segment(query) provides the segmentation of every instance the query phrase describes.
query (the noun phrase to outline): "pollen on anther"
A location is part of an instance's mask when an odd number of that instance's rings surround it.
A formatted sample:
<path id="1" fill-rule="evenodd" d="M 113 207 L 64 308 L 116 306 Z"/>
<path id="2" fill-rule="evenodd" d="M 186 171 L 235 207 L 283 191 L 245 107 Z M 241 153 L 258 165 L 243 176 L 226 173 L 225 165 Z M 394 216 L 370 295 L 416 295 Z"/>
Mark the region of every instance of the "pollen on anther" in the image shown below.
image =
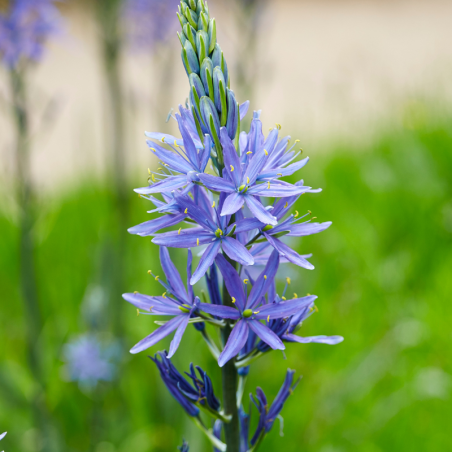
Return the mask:
<path id="1" fill-rule="evenodd" d="M 164 135 L 161 139 L 161 140 L 164 144 L 165 140 L 164 142 L 165 139 L 165 137 Z"/>
<path id="2" fill-rule="evenodd" d="M 281 296 L 282 300 L 286 301 L 286 297 L 282 296 L 282 298 Z"/>
<path id="3" fill-rule="evenodd" d="M 300 142 L 299 138 L 298 140 L 297 138 L 294 143 L 296 143 Z"/>
<path id="4" fill-rule="evenodd" d="M 148 170 L 148 174 L 151 175 L 151 172 L 149 167 Z"/>
<path id="5" fill-rule="evenodd" d="M 298 298 L 298 297 L 297 293 L 294 293 L 293 296 L 294 300 L 296 298 Z"/>
<path id="6" fill-rule="evenodd" d="M 291 284 L 291 280 L 290 277 L 286 277 L 286 281 L 289 286 Z"/>
<path id="7" fill-rule="evenodd" d="M 176 140 L 175 139 L 174 144 L 177 148 L 178 147 L 180 146 L 178 145 Z"/>
<path id="8" fill-rule="evenodd" d="M 235 297 L 232 297 L 231 301 L 233 302 L 231 303 L 235 303 L 236 301 Z"/>
<path id="9" fill-rule="evenodd" d="M 140 312 L 138 308 L 137 309 L 137 316 L 139 316 Z"/>
<path id="10" fill-rule="evenodd" d="M 266 280 L 267 279 L 267 275 L 264 275 L 264 279 Z"/>
<path id="11" fill-rule="evenodd" d="M 248 284 L 249 280 L 247 279 L 245 279 L 243 280 L 244 284 Z"/>
<path id="12" fill-rule="evenodd" d="M 267 157 L 268 155 L 268 151 L 264 149 L 264 153 Z"/>
<path id="13" fill-rule="evenodd" d="M 249 185 L 250 181 L 249 177 L 247 177 L 247 178 L 247 182 Z"/>
<path id="14" fill-rule="evenodd" d="M 260 311 L 254 311 L 254 315 L 255 313 L 256 315 L 260 313 Z"/>
<path id="15" fill-rule="evenodd" d="M 151 269 L 150 271 L 149 269 L 147 273 L 151 275 L 152 273 Z"/>
<path id="16" fill-rule="evenodd" d="M 168 292 L 164 292 L 162 295 L 163 298 L 166 298 L 166 293 Z"/>
<path id="17" fill-rule="evenodd" d="M 212 208 L 215 208 L 215 201 L 213 201 L 212 206 Z"/>
<path id="18" fill-rule="evenodd" d="M 284 208 L 287 208 L 288 206 L 288 202 L 286 202 L 284 206 Z"/>
<path id="19" fill-rule="evenodd" d="M 270 189 L 270 181 L 268 181 L 268 184 L 267 189 Z"/>
<path id="20" fill-rule="evenodd" d="M 187 207 L 184 211 L 185 215 L 186 214 L 188 213 L 188 209 Z"/>
<path id="21" fill-rule="evenodd" d="M 134 294 L 138 294 L 138 291 L 134 291 Z"/>
<path id="22" fill-rule="evenodd" d="M 152 181 L 155 183 L 155 176 L 153 173 L 151 176 Z"/>
<path id="23" fill-rule="evenodd" d="M 251 152 L 253 151 L 249 151 L 245 153 L 248 155 L 253 153 Z"/>
<path id="24" fill-rule="evenodd" d="M 159 276 L 157 276 L 159 275 L 155 276 L 155 281 L 158 281 L 159 280 Z"/>
<path id="25" fill-rule="evenodd" d="M 153 151 L 156 152 L 156 149 L 154 148 L 149 148 Z"/>
<path id="26" fill-rule="evenodd" d="M 232 173 L 234 170 L 234 169 L 233 165 L 230 165 L 230 169 Z"/>
<path id="27" fill-rule="evenodd" d="M 270 315 L 268 315 L 267 320 L 268 324 L 270 320 Z"/>
<path id="28" fill-rule="evenodd" d="M 182 228 L 179 228 L 178 233 L 179 236 Z"/>
<path id="29" fill-rule="evenodd" d="M 199 238 L 197 238 L 197 246 L 199 246 Z"/>
<path id="30" fill-rule="evenodd" d="M 295 213 L 294 218 L 297 218 L 299 215 L 299 213 L 296 209 Z"/>

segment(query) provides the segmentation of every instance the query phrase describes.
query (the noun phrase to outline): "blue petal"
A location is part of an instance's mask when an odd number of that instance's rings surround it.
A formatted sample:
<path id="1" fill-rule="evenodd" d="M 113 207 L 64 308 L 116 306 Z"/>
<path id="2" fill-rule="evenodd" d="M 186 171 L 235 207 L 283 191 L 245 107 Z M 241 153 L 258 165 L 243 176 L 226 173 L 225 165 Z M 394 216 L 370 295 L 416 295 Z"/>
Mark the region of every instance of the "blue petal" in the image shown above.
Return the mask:
<path id="1" fill-rule="evenodd" d="M 250 104 L 249 100 L 246 101 L 240 105 L 239 109 L 240 113 L 240 119 L 243 120 L 247 113 L 249 108 L 249 104 Z"/>
<path id="2" fill-rule="evenodd" d="M 168 177 L 165 179 L 157 182 L 147 187 L 145 187 L 134 189 L 135 192 L 139 194 L 151 194 L 156 193 L 167 192 L 175 190 L 188 184 L 190 181 L 184 173 L 183 175 L 173 176 Z"/>
<path id="3" fill-rule="evenodd" d="M 297 186 L 279 181 L 277 182 L 270 182 L 270 186 L 266 183 L 256 185 L 250 188 L 247 193 L 254 195 L 268 197 L 289 197 L 297 195 L 309 191 L 312 187 L 304 186 Z"/>
<path id="4" fill-rule="evenodd" d="M 167 150 L 156 143 L 151 141 L 147 141 L 148 145 L 155 155 L 163 162 L 167 164 L 171 168 L 181 173 L 186 174 L 194 169 L 190 163 L 179 155 Z"/>
<path id="5" fill-rule="evenodd" d="M 287 234 L 287 236 L 305 236 L 315 234 L 323 231 L 329 227 L 333 223 L 330 221 L 326 222 L 320 223 L 312 223 L 308 222 L 294 225 L 290 227 L 290 233 Z"/>
<path id="6" fill-rule="evenodd" d="M 216 240 L 208 246 L 201 258 L 197 268 L 193 274 L 189 284 L 193 285 L 203 277 L 207 270 L 211 266 L 220 248 L 221 244 L 219 240 Z"/>
<path id="7" fill-rule="evenodd" d="M 181 196 L 176 194 L 175 198 L 182 211 L 190 218 L 196 222 L 200 226 L 208 230 L 215 232 L 217 228 L 216 224 L 211 218 L 210 212 L 207 212 L 194 202 L 190 197 L 185 195 Z"/>
<path id="8" fill-rule="evenodd" d="M 226 344 L 218 359 L 218 363 L 220 367 L 223 367 L 227 362 L 238 354 L 245 344 L 247 339 L 249 330 L 247 322 L 244 320 L 239 320 L 233 328 Z"/>
<path id="9" fill-rule="evenodd" d="M 261 222 L 266 224 L 277 225 L 278 221 L 274 216 L 272 216 L 270 212 L 265 209 L 261 202 L 252 196 L 247 194 L 245 198 L 246 203 L 252 214 Z"/>
<path id="10" fill-rule="evenodd" d="M 281 302 L 279 303 L 272 303 L 262 306 L 258 308 L 259 314 L 254 315 L 256 319 L 268 319 L 266 318 L 275 319 L 282 318 L 291 316 L 295 314 L 308 305 L 309 305 L 318 297 L 314 296 L 308 296 L 304 297 Z"/>
<path id="11" fill-rule="evenodd" d="M 292 334 L 285 334 L 282 338 L 288 342 L 307 343 L 318 343 L 331 345 L 335 345 L 342 342 L 345 339 L 341 336 L 327 336 L 323 335 L 306 337 L 302 337 Z"/>
<path id="12" fill-rule="evenodd" d="M 189 321 L 190 317 L 189 315 L 186 315 L 182 316 L 183 320 L 178 327 L 175 334 L 173 339 L 171 342 L 169 352 L 167 358 L 171 358 L 177 350 L 178 347 L 181 341 L 183 334 L 185 331 Z"/>
<path id="13" fill-rule="evenodd" d="M 301 267 L 311 270 L 315 267 L 303 257 L 293 250 L 288 246 L 278 239 L 271 236 L 265 233 L 264 234 L 270 244 L 283 256 L 290 262 Z"/>
<path id="14" fill-rule="evenodd" d="M 154 345 L 179 327 L 184 321 L 189 314 L 179 315 L 179 316 L 172 319 L 135 345 L 130 351 L 130 353 L 135 354 L 140 352 Z"/>
<path id="15" fill-rule="evenodd" d="M 241 313 L 236 309 L 228 306 L 209 304 L 211 303 L 200 303 L 199 306 L 200 311 L 213 315 L 220 318 L 231 319 L 237 319 L 241 318 Z"/>
<path id="16" fill-rule="evenodd" d="M 204 185 L 206 187 L 211 190 L 219 192 L 224 192 L 228 193 L 235 192 L 235 187 L 232 182 L 230 182 L 220 177 L 214 176 L 204 173 L 198 175 L 199 178 Z"/>
<path id="17" fill-rule="evenodd" d="M 222 127 L 220 131 L 220 141 L 223 147 L 225 170 L 232 180 L 237 188 L 241 185 L 242 175 L 241 164 L 235 148 L 227 132 L 226 128 Z"/>
<path id="18" fill-rule="evenodd" d="M 235 239 L 231 237 L 225 237 L 222 241 L 222 247 L 224 252 L 232 259 L 241 264 L 246 266 L 254 264 L 254 259 L 245 246 Z"/>
<path id="19" fill-rule="evenodd" d="M 237 272 L 234 268 L 226 259 L 223 255 L 219 254 L 216 258 L 215 261 L 219 269 L 222 274 L 226 287 L 230 296 L 236 298 L 236 304 L 241 311 L 244 310 L 246 302 L 246 295 L 244 291 L 242 282 Z"/>
<path id="20" fill-rule="evenodd" d="M 141 236 L 148 236 L 153 234 L 161 229 L 175 225 L 183 221 L 186 216 L 185 214 L 179 214 L 175 215 L 173 214 L 169 214 L 153 220 L 150 220 L 128 229 L 128 233 L 135 234 Z"/>
<path id="21" fill-rule="evenodd" d="M 153 239 L 152 243 L 163 246 L 179 248 L 192 248 L 198 246 L 198 238 L 199 240 L 199 245 L 210 243 L 212 239 L 216 238 L 214 234 L 206 231 L 202 228 L 191 228 L 185 230 L 177 231 L 173 231 L 156 235 Z"/>
<path id="22" fill-rule="evenodd" d="M 243 195 L 240 193 L 235 192 L 230 194 L 229 194 L 224 203 L 223 207 L 221 211 L 221 216 L 227 215 L 231 215 L 237 212 L 243 205 L 245 200 Z"/>
<path id="23" fill-rule="evenodd" d="M 189 160 L 194 168 L 199 168 L 199 160 L 197 151 L 194 143 L 184 124 L 182 119 L 179 114 L 175 114 L 181 134 L 183 139 L 184 145 L 184 149 Z"/>
<path id="24" fill-rule="evenodd" d="M 185 288 L 178 271 L 172 261 L 171 261 L 169 253 L 167 248 L 161 245 L 160 250 L 160 261 L 168 283 L 171 288 L 172 293 L 176 294 L 176 297 L 185 302 L 191 304 L 192 300 L 188 298 Z"/>
<path id="25" fill-rule="evenodd" d="M 248 323 L 249 327 L 253 330 L 260 339 L 269 345 L 272 349 L 284 350 L 285 346 L 279 337 L 269 328 L 261 323 L 257 320 L 249 320 Z"/>

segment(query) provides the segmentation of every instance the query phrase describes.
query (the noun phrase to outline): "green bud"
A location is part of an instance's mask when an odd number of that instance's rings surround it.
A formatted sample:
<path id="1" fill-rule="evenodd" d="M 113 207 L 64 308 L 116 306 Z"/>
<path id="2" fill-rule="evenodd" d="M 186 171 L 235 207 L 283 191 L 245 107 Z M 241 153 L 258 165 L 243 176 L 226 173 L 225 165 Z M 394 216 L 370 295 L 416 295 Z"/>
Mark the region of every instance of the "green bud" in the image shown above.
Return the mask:
<path id="1" fill-rule="evenodd" d="M 185 35 L 191 44 L 194 50 L 195 48 L 196 50 L 196 40 L 195 42 L 196 31 L 188 23 L 184 25 L 183 30 Z M 185 46 L 185 41 L 184 44 Z"/>
<path id="2" fill-rule="evenodd" d="M 253 311 L 251 309 L 247 309 L 242 313 L 243 317 L 248 318 L 252 316 L 253 315 Z M 183 310 L 181 308 L 181 307 L 179 309 Z"/>
<path id="3" fill-rule="evenodd" d="M 223 165 L 223 154 L 222 149 L 218 135 L 215 126 L 215 124 L 213 116 L 211 114 L 209 122 L 209 129 L 211 133 L 212 137 L 214 141 L 217 154 L 220 165 Z"/>
<path id="4" fill-rule="evenodd" d="M 211 74 L 213 73 L 213 66 L 212 62 L 209 58 L 205 58 L 202 62 L 201 66 L 200 75 L 206 92 L 212 100 L 212 98 L 214 94 L 213 91 L 213 87 Z"/>
<path id="5" fill-rule="evenodd" d="M 198 30 L 202 30 L 206 32 L 208 32 L 209 28 L 209 21 L 208 17 L 205 12 L 201 12 L 199 16 L 198 23 Z"/>
<path id="6" fill-rule="evenodd" d="M 204 138 L 201 127 L 198 117 L 198 115 L 195 110 L 193 106 L 191 108 L 197 131 L 199 137 L 202 144 L 204 144 Z"/>
<path id="7" fill-rule="evenodd" d="M 184 26 L 184 25 L 188 23 L 188 22 L 181 11 L 179 6 L 179 12 L 177 12 L 177 15 L 179 19 L 181 26 L 182 30 Z"/>
<path id="8" fill-rule="evenodd" d="M 219 85 L 220 98 L 221 104 L 221 108 L 220 123 L 222 127 L 226 125 L 227 119 L 227 113 L 226 94 L 225 87 L 222 80 L 221 82 L 220 80 Z"/>
<path id="9" fill-rule="evenodd" d="M 184 14 L 191 26 L 197 30 L 198 24 L 198 17 L 195 11 L 193 11 L 187 7 L 184 12 Z"/>
<path id="10" fill-rule="evenodd" d="M 268 225 L 270 224 L 266 225 L 263 229 L 263 231 L 267 231 L 273 229 L 273 225 Z"/>
<path id="11" fill-rule="evenodd" d="M 216 23 L 214 18 L 212 18 L 209 23 L 208 33 L 209 35 L 209 44 L 210 42 L 209 49 L 209 56 L 214 51 L 216 43 Z"/>
<path id="12" fill-rule="evenodd" d="M 187 39 L 184 33 L 181 33 L 177 32 L 178 37 L 180 41 L 182 47 L 184 47 L 185 42 Z"/>
<path id="13" fill-rule="evenodd" d="M 192 10 L 196 11 L 197 7 L 197 1 L 195 0 L 189 0 L 189 5 Z"/>
<path id="14" fill-rule="evenodd" d="M 207 50 L 209 46 L 208 41 L 208 36 L 206 32 L 201 30 L 197 32 L 196 37 L 196 41 L 198 54 L 199 62 L 202 63 L 202 62 L 207 56 Z"/>

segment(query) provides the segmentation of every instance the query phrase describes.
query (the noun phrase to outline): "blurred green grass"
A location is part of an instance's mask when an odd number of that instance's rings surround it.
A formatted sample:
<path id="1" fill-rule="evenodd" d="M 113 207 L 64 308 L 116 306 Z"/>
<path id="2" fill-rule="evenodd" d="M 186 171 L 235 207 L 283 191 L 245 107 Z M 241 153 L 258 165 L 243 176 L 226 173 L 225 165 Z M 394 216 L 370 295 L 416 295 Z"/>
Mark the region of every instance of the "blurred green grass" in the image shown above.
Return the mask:
<path id="1" fill-rule="evenodd" d="M 289 345 L 285 361 L 279 351 L 264 357 L 252 367 L 246 393 L 261 385 L 271 401 L 282 383 L 286 367 L 294 368 L 304 378 L 284 408 L 284 438 L 279 438 L 277 423 L 261 450 L 325 452 L 355 451 L 374 452 L 391 450 L 432 451 L 452 449 L 447 419 L 451 417 L 452 363 L 450 352 L 451 331 L 452 255 L 452 121 L 450 117 L 415 120 L 409 127 L 383 128 L 375 139 L 364 146 L 336 144 L 318 153 L 309 153 L 312 159 L 301 175 L 310 186 L 324 188 L 321 194 L 302 196 L 295 208 L 302 213 L 309 209 L 320 221 L 333 220 L 333 226 L 324 233 L 303 239 L 296 247 L 300 253 L 313 253 L 314 272 L 291 267 L 281 270 L 291 276 L 293 292 L 317 294 L 319 311 L 306 322 L 300 334 L 342 334 L 346 339 L 341 345 Z M 124 303 L 119 296 L 107 297 L 94 320 L 86 306 L 91 293 L 108 284 L 108 265 L 115 236 L 113 194 L 104 180 L 84 180 L 73 190 L 48 199 L 40 199 L 40 216 L 35 229 L 40 301 L 46 324 L 38 340 L 46 370 L 45 402 L 53 414 L 55 428 L 64 438 L 66 452 L 126 452 L 175 451 L 183 436 L 190 441 L 192 451 L 211 450 L 166 392 L 146 354 L 131 356 L 126 351 L 153 328 L 149 317 L 137 317 L 133 307 L 123 305 L 125 331 L 121 344 L 124 356 L 117 381 L 102 384 L 93 392 L 81 391 L 77 384 L 62 380 L 62 345 L 72 336 L 92 328 L 109 337 L 108 309 L 115 303 Z M 18 285 L 18 264 L 16 256 L 18 233 L 12 210 L 4 207 L 0 217 L 0 280 L 3 296 L 0 322 L 0 429 L 10 431 L 2 443 L 4 450 L 38 451 L 39 446 L 29 407 L 35 385 L 26 366 L 25 320 Z M 127 235 L 125 290 L 160 294 L 160 286 L 145 272 L 159 268 L 157 248 L 147 239 Z M 219 378 L 219 372 L 196 331 L 191 328 L 174 361 L 182 371 L 192 360 Z M 147 219 L 146 203 L 132 194 L 132 225 Z M 181 269 L 185 264 L 185 252 L 170 251 Z M 134 179 L 130 187 L 142 184 L 141 176 Z M 151 352 L 168 346 L 167 342 Z"/>

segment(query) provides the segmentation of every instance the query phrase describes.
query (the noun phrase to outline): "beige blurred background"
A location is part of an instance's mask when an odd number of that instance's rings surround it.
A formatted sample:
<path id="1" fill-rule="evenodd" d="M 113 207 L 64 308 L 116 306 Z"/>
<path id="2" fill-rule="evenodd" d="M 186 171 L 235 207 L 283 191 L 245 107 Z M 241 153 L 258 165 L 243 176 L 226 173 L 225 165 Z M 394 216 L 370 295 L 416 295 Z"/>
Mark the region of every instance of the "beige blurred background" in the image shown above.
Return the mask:
<path id="1" fill-rule="evenodd" d="M 405 111 L 415 102 L 432 102 L 438 110 L 445 109 L 452 96 L 450 80 L 452 73 L 452 1 L 429 0 L 391 1 L 274 0 L 267 2 L 257 34 L 257 51 L 260 57 L 255 66 L 256 82 L 251 85 L 251 109 L 264 109 L 263 121 L 265 126 L 281 122 L 284 133 L 296 135 L 309 153 L 322 152 L 323 144 L 330 139 L 361 140 L 373 135 L 377 123 L 403 120 Z M 32 75 L 33 99 L 42 111 L 34 118 L 36 130 L 41 130 L 34 141 L 33 168 L 35 181 L 41 191 L 59 191 L 74 184 L 78 178 L 103 171 L 107 157 L 104 79 L 98 56 L 98 32 L 85 2 L 73 0 L 61 6 L 69 28 L 68 33 L 50 44 L 48 55 Z M 128 119 L 129 169 L 146 168 L 153 163 L 144 141 L 143 130 L 174 130 L 174 123 L 164 124 L 167 111 L 186 98 L 188 82 L 179 57 L 179 43 L 174 35 L 168 59 L 161 48 L 147 54 L 129 51 L 124 64 L 124 74 Z M 233 58 L 242 56 L 235 15 L 237 11 L 230 2 L 209 1 L 212 16 L 219 18 L 219 40 L 226 54 L 233 85 L 237 61 Z M 12 133 L 7 115 L 0 116 L 1 177 L 7 180 L 11 164 Z M 0 80 L 2 103 L 7 102 L 6 74 L 2 71 Z M 172 76 L 162 81 L 157 64 L 172 68 Z M 162 98 L 162 89 L 165 84 L 169 90 L 168 96 Z M 51 107 L 44 114 L 42 106 L 50 103 Z M 239 92 L 239 100 L 243 102 L 245 93 Z"/>

